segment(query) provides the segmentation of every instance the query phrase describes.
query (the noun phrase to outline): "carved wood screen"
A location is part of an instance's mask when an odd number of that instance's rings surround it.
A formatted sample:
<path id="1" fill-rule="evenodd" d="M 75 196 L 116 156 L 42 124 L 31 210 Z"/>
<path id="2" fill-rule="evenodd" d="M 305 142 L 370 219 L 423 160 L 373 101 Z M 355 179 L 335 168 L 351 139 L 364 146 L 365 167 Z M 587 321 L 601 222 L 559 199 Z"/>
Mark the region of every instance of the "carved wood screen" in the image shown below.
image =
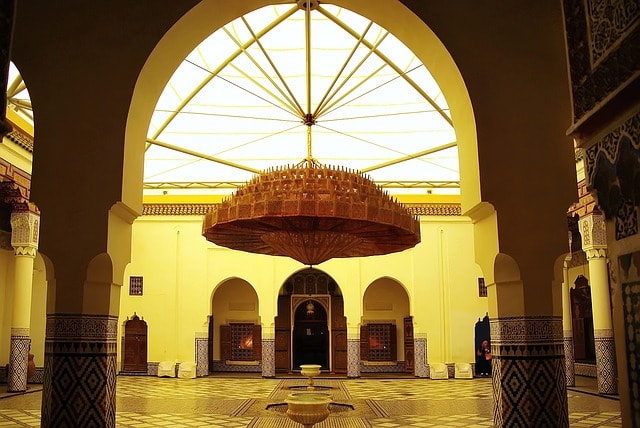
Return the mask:
<path id="1" fill-rule="evenodd" d="M 361 336 L 360 341 L 361 359 L 369 361 L 397 361 L 397 338 L 396 325 L 389 323 L 369 323 L 361 326 Z"/>
<path id="2" fill-rule="evenodd" d="M 414 341 L 413 328 L 412 317 L 410 316 L 404 318 L 404 371 L 410 373 L 414 373 Z"/>
<path id="3" fill-rule="evenodd" d="M 262 357 L 261 330 L 261 325 L 249 323 L 233 323 L 220 325 L 220 353 L 222 361 L 260 361 Z"/>

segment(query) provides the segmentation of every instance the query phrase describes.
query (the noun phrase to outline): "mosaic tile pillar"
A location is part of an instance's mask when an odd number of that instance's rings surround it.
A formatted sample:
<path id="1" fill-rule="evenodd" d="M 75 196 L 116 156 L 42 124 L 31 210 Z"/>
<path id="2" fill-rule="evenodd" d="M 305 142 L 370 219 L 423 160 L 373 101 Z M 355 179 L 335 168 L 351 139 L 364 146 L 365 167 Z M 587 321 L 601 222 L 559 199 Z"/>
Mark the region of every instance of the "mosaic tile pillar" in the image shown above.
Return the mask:
<path id="1" fill-rule="evenodd" d="M 604 214 L 595 210 L 580 219 L 580 231 L 582 235 L 583 249 L 587 255 L 589 274 L 589 281 L 591 289 L 593 322 L 595 343 L 598 392 L 602 394 L 618 394 L 618 381 L 613 333 L 613 324 L 611 310 L 611 299 L 609 287 L 609 279 L 606 240 L 606 230 Z"/>
<path id="2" fill-rule="evenodd" d="M 208 349 L 208 338 L 207 333 L 197 333 L 195 339 L 196 370 L 196 377 L 204 377 L 208 376 L 209 372 Z"/>
<path id="3" fill-rule="evenodd" d="M 27 388 L 27 373 L 28 357 L 30 345 L 29 329 L 13 328 L 11 330 L 10 357 L 9 368 L 7 376 L 7 392 L 24 392 Z"/>
<path id="4" fill-rule="evenodd" d="M 490 320 L 494 406 L 494 426 L 498 428 L 523 427 L 541 427 L 568 428 L 569 424 L 565 375 L 564 370 L 564 349 L 562 335 L 562 319 L 558 317 L 538 316 L 540 317 L 507 317 Z"/>
<path id="5" fill-rule="evenodd" d="M 272 323 L 271 325 L 263 325 L 261 330 L 262 336 L 262 360 L 261 362 L 262 378 L 275 378 L 276 374 L 275 365 L 275 327 Z"/>
<path id="6" fill-rule="evenodd" d="M 45 349 L 45 371 L 42 397 L 41 428 L 80 427 L 115 428 L 116 415 L 117 333 L 118 316 L 108 315 L 69 314 L 54 314 L 47 317 Z"/>
<path id="7" fill-rule="evenodd" d="M 563 318 L 562 316 L 563 330 L 563 337 L 565 361 L 565 372 L 566 386 L 575 386 L 575 363 L 573 341 L 573 333 L 571 309 L 570 294 L 570 286 L 568 273 L 569 269 L 569 263 L 571 260 L 571 252 L 565 259 L 563 269 L 562 300 Z M 570 235 L 569 248 L 571 248 L 571 233 Z"/>
<path id="8" fill-rule="evenodd" d="M 7 391 L 12 392 L 24 392 L 27 388 L 27 369 L 30 346 L 30 339 L 29 335 L 31 312 L 32 289 L 34 260 L 37 252 L 40 216 L 34 206 L 30 205 L 23 210 L 13 210 L 10 220 L 12 229 L 11 244 L 14 250 L 14 280 L 11 333 L 10 354 Z"/>
<path id="9" fill-rule="evenodd" d="M 262 377 L 267 378 L 275 378 L 275 338 L 262 338 Z"/>
<path id="10" fill-rule="evenodd" d="M 414 339 L 415 362 L 414 363 L 414 376 L 422 378 L 429 378 L 429 369 L 427 359 L 427 342 L 425 334 L 415 334 Z"/>
<path id="11" fill-rule="evenodd" d="M 599 394 L 618 394 L 618 377 L 616 363 L 615 345 L 612 330 L 595 330 L 594 333 L 596 360 L 596 367 L 598 390 Z"/>
<path id="12" fill-rule="evenodd" d="M 564 346 L 565 364 L 565 378 L 567 387 L 571 387 L 575 386 L 575 364 L 574 349 L 573 336 L 567 336 L 565 331 L 563 339 Z"/>
<path id="13" fill-rule="evenodd" d="M 361 367 L 360 344 L 360 326 L 355 327 L 349 326 L 347 330 L 347 377 L 352 378 L 359 378 L 361 375 Z"/>

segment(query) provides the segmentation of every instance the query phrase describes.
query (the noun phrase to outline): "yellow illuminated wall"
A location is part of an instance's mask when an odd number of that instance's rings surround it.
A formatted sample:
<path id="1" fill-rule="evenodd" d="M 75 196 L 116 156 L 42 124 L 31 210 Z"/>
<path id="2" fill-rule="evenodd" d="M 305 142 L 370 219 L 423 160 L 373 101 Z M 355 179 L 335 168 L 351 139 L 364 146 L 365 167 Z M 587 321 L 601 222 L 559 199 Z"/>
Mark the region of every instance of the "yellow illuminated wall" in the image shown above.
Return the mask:
<path id="1" fill-rule="evenodd" d="M 259 255 L 229 250 L 207 242 L 201 235 L 202 222 L 200 216 L 141 216 L 133 223 L 132 260 L 126 270 L 121 299 L 119 337 L 122 337 L 122 324 L 135 313 L 148 323 L 148 361 L 193 361 L 195 357 L 194 338 L 207 333 L 209 317 L 215 309 L 216 328 L 225 320 L 261 322 L 264 334 L 273 330 L 274 318 L 277 314 L 277 297 L 281 287 L 289 276 L 307 267 L 290 258 Z M 438 217 L 424 217 L 421 221 L 422 242 L 414 248 L 400 253 L 374 257 L 330 260 L 314 268 L 324 271 L 336 281 L 344 298 L 345 314 L 350 332 L 357 331 L 363 319 L 393 319 L 400 328 L 398 336 L 402 341 L 402 318 L 407 315 L 413 316 L 415 335 L 428 337 L 428 362 L 474 362 L 474 323 L 488 311 L 487 298 L 478 297 L 478 278 L 483 276 L 474 261 L 473 225 L 467 217 Z M 144 290 L 142 296 L 129 296 L 129 276 L 143 276 Z M 382 301 L 392 301 L 390 308 L 380 306 Z M 220 358 L 215 346 L 214 359 Z"/>

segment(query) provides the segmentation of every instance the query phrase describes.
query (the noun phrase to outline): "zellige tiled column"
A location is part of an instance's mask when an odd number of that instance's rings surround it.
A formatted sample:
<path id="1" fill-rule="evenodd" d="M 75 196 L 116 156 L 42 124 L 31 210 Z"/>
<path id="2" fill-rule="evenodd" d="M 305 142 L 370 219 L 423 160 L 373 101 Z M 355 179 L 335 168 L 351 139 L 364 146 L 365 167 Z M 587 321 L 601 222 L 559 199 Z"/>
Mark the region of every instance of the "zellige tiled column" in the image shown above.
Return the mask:
<path id="1" fill-rule="evenodd" d="M 427 338 L 425 333 L 414 333 L 414 346 L 415 354 L 414 369 L 414 373 L 416 377 L 425 378 L 429 378 L 429 368 L 427 360 Z"/>
<path id="2" fill-rule="evenodd" d="M 41 428 L 76 427 L 90 427 L 115 428 L 117 337 L 118 317 L 113 315 L 66 314 L 52 314 L 47 316 L 47 328 L 45 347 L 45 374 L 42 399 Z"/>
<path id="3" fill-rule="evenodd" d="M 359 378 L 361 374 L 360 369 L 361 360 L 360 355 L 360 326 L 353 327 L 348 325 L 347 334 L 347 377 L 352 378 Z"/>
<path id="4" fill-rule="evenodd" d="M 15 211 L 11 214 L 12 237 L 11 242 L 14 249 L 14 288 L 10 351 L 10 359 L 7 382 L 7 392 L 22 392 L 27 390 L 27 375 L 28 357 L 30 346 L 30 325 L 33 267 L 38 245 L 39 223 L 40 216 L 33 206 L 31 210 Z"/>
<path id="5" fill-rule="evenodd" d="M 196 333 L 195 338 L 196 367 L 196 377 L 204 377 L 208 376 L 209 372 L 208 345 L 208 336 L 207 332 L 199 332 L 201 333 Z"/>
<path id="6" fill-rule="evenodd" d="M 494 406 L 494 423 L 497 428 L 524 427 L 542 427 L 569 428 L 567 399 L 564 369 L 564 349 L 562 337 L 562 317 L 546 316 L 525 316 L 523 317 L 506 317 L 490 320 Z"/>
<path id="7" fill-rule="evenodd" d="M 262 330 L 262 377 L 267 378 L 275 378 L 275 328 L 273 324 L 269 326 L 262 325 Z"/>
<path id="8" fill-rule="evenodd" d="M 563 320 L 563 336 L 565 360 L 565 370 L 566 386 L 575 386 L 575 365 L 571 309 L 570 294 L 570 287 L 568 275 L 568 263 L 571 259 L 571 254 L 564 260 L 563 273 L 562 296 Z"/>
<path id="9" fill-rule="evenodd" d="M 602 394 L 617 394 L 618 387 L 616 360 L 610 297 L 607 255 L 605 218 L 601 212 L 595 210 L 580 219 L 580 231 L 582 235 L 582 245 L 587 257 L 592 300 L 592 307 L 596 360 L 596 365 L 598 392 Z"/>

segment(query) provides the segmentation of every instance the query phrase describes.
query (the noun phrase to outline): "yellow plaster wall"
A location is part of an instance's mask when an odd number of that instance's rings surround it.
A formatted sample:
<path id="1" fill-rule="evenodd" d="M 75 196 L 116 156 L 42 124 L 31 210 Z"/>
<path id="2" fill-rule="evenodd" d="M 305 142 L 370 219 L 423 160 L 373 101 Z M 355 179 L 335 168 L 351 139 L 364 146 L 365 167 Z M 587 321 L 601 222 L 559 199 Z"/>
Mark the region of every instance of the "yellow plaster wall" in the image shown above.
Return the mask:
<path id="1" fill-rule="evenodd" d="M 2 312 L 0 316 L 0 348 L 0 365 L 5 365 L 9 362 L 11 327 L 11 321 L 13 301 L 13 289 L 12 285 L 13 271 L 13 252 L 9 250 L 0 250 L 0 308 L 2 308 Z"/>
<path id="2" fill-rule="evenodd" d="M 37 256 L 34 262 L 34 269 L 33 276 L 30 327 L 31 349 L 37 367 L 44 367 L 44 349 L 46 322 L 46 304 L 47 292 L 44 265 L 41 257 Z M 4 366 L 9 363 L 11 330 L 13 313 L 13 294 L 14 274 L 13 251 L 7 250 L 0 250 L 0 307 L 2 311 L 0 317 L 0 365 Z"/>
<path id="3" fill-rule="evenodd" d="M 45 267 L 41 256 L 37 255 L 34 261 L 34 267 L 32 289 L 30 328 L 31 348 L 31 353 L 34 354 L 34 360 L 37 367 L 44 367 L 44 351 L 46 327 L 46 313 L 47 287 Z"/>
<path id="4" fill-rule="evenodd" d="M 228 281 L 250 284 L 257 296 L 259 315 L 264 334 L 272 330 L 274 318 L 277 314 L 277 296 L 282 285 L 289 276 L 306 267 L 289 258 L 258 255 L 228 250 L 209 243 L 201 235 L 201 217 L 169 217 L 142 216 L 133 223 L 132 260 L 126 270 L 122 288 L 119 333 L 121 339 L 123 322 L 135 312 L 149 324 L 148 361 L 176 360 L 189 361 L 195 358 L 195 334 L 206 334 L 208 317 L 211 313 L 215 290 Z M 369 285 L 384 278 L 396 283 L 406 291 L 410 315 L 414 317 L 415 334 L 428 337 L 428 361 L 465 362 L 474 361 L 474 323 L 487 312 L 487 298 L 478 298 L 477 279 L 481 275 L 474 261 L 473 226 L 467 217 L 434 217 L 421 220 L 422 243 L 412 249 L 391 255 L 348 259 L 332 259 L 316 267 L 335 279 L 344 298 L 345 313 L 350 331 L 357 332 L 363 315 L 363 295 Z M 129 296 L 129 278 L 132 274 L 144 276 L 144 296 Z M 235 287 L 243 294 L 250 288 Z M 404 314 L 394 316 L 401 321 Z"/>

